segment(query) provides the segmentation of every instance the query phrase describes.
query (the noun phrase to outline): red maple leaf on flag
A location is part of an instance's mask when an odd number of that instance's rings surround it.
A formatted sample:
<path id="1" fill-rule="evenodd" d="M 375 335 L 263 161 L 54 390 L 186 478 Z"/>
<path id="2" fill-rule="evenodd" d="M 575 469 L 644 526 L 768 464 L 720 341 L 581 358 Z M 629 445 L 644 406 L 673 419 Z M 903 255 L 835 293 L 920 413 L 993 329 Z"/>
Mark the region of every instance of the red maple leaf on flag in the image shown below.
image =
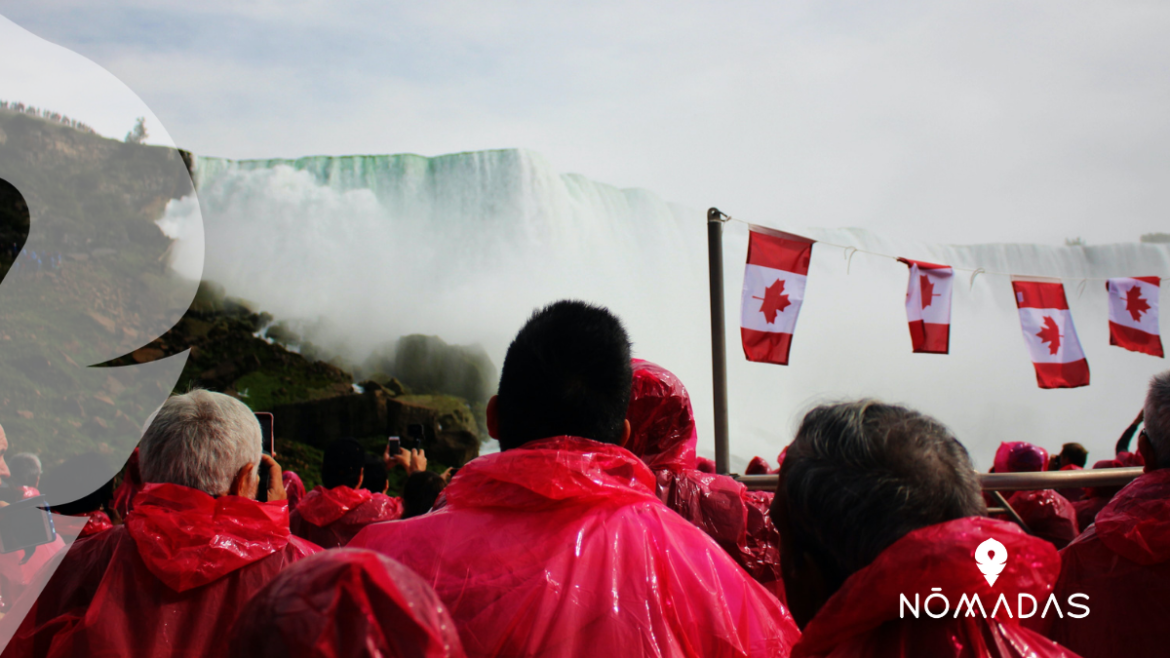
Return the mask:
<path id="1" fill-rule="evenodd" d="M 1139 286 L 1135 285 L 1128 290 L 1126 294 L 1126 309 L 1131 315 L 1135 322 L 1141 322 L 1141 313 L 1151 310 L 1147 301 L 1141 295 L 1141 291 Z"/>
<path id="2" fill-rule="evenodd" d="M 1040 338 L 1042 342 L 1049 343 L 1050 355 L 1056 355 L 1061 344 L 1061 336 L 1059 332 L 1059 328 L 1053 318 L 1049 316 L 1044 316 L 1044 326 L 1036 335 Z"/>
<path id="3" fill-rule="evenodd" d="M 770 324 L 773 324 L 778 313 L 782 313 L 791 303 L 787 295 L 783 294 L 784 290 L 784 280 L 779 279 L 765 289 L 765 294 L 763 298 L 753 296 L 754 299 L 762 299 L 762 304 L 760 310 L 765 316 L 766 321 Z"/>
<path id="4" fill-rule="evenodd" d="M 922 309 L 924 309 L 931 305 L 934 296 L 938 296 L 939 295 L 933 292 L 934 286 L 926 275 L 920 275 L 920 292 Z"/>

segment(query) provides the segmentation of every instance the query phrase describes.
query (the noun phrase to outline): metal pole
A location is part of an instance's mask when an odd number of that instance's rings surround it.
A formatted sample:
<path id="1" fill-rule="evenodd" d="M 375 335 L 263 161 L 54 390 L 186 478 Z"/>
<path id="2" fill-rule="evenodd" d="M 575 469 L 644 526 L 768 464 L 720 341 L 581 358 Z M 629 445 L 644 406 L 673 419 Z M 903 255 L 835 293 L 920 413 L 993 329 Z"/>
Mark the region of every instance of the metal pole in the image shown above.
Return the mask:
<path id="1" fill-rule="evenodd" d="M 1115 486 L 1124 486 L 1144 473 L 1141 467 L 1068 471 L 1055 471 L 1012 473 L 978 473 L 982 491 L 1006 491 Z M 750 490 L 763 490 L 774 491 L 778 483 L 778 475 L 740 475 L 735 478 L 744 484 Z"/>
<path id="2" fill-rule="evenodd" d="M 1030 533 L 1032 532 L 1025 522 L 1011 506 L 1001 493 L 997 490 L 993 490 L 991 493 L 993 497 L 1005 510 L 1015 523 L 1021 527 L 1024 531 Z"/>
<path id="3" fill-rule="evenodd" d="M 729 454 L 728 406 L 726 363 L 726 347 L 724 317 L 724 304 L 722 226 L 726 216 L 715 208 L 710 208 L 707 215 L 709 258 L 713 382 L 714 402 L 714 430 L 716 471 L 720 474 L 730 473 Z"/>

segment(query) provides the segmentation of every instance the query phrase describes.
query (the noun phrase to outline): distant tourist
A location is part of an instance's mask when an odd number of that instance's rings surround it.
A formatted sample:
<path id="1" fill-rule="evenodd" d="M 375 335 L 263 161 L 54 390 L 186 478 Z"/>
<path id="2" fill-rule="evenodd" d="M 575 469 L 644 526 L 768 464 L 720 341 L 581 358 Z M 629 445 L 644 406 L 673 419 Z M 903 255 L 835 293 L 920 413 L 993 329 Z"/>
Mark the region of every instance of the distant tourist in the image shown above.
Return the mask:
<path id="1" fill-rule="evenodd" d="M 1170 643 L 1170 578 L 1170 371 L 1155 376 L 1150 384 L 1144 407 L 1145 428 L 1139 434 L 1138 449 L 1145 462 L 1145 474 L 1125 486 L 1096 514 L 1095 523 L 1061 553 L 1062 567 L 1055 594 L 1059 597 L 1075 593 L 1087 593 L 1092 611 L 1085 619 L 1063 618 L 1047 619 L 1049 637 L 1087 658 L 1165 655 Z"/>
<path id="2" fill-rule="evenodd" d="M 325 449 L 321 473 L 322 486 L 316 487 L 303 498 L 290 515 L 290 528 L 294 534 L 325 548 L 335 548 L 347 545 L 353 537 L 367 525 L 400 518 L 403 510 L 401 499 L 369 491 L 361 488 L 367 451 L 354 439 L 338 439 Z M 415 451 L 411 467 L 425 469 L 425 456 L 419 451 Z"/>
<path id="3" fill-rule="evenodd" d="M 38 489 L 42 472 L 42 466 L 39 457 L 32 453 L 21 453 L 13 456 L 7 460 L 10 472 L 10 482 L 14 485 L 24 487 L 31 491 L 31 495 L 39 495 Z"/>
<path id="4" fill-rule="evenodd" d="M 700 472 L 695 451 L 698 438 L 689 394 L 681 381 L 670 371 L 652 362 L 633 359 L 633 384 L 627 418 L 631 427 L 630 437 L 624 446 L 644 461 L 655 473 L 657 484 L 656 493 L 665 504 L 708 534 L 746 571 L 783 601 L 783 586 L 779 561 L 779 537 L 768 514 L 772 499 L 771 492 L 748 492 L 744 485 L 727 476 Z"/>

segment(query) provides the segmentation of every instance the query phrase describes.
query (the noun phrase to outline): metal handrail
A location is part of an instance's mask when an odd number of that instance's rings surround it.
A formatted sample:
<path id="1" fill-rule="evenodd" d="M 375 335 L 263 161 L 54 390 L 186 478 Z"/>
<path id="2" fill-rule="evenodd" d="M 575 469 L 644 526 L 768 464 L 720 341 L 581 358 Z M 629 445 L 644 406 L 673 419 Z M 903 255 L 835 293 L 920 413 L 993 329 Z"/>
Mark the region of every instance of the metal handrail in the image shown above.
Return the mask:
<path id="1" fill-rule="evenodd" d="M 978 474 L 982 489 L 986 491 L 1004 491 L 1119 486 L 1124 486 L 1144 473 L 1142 467 L 1085 470 L 1054 471 L 1019 473 L 982 473 Z M 768 475 L 733 475 L 750 490 L 765 491 L 774 491 L 778 483 L 778 474 Z"/>

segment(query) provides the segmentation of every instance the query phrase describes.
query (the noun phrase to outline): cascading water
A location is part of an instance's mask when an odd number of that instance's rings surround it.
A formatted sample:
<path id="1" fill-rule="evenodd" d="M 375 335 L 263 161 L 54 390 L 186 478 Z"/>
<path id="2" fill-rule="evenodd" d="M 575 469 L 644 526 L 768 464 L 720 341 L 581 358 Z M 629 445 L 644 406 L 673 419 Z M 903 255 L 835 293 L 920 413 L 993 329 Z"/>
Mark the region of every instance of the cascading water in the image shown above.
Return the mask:
<path id="1" fill-rule="evenodd" d="M 711 454 L 710 353 L 704 211 L 671 206 L 647 191 L 617 189 L 579 176 L 558 174 L 540 156 L 519 149 L 427 157 L 411 155 L 332 157 L 237 162 L 199 157 L 195 168 L 207 244 L 203 275 L 282 318 L 318 320 L 333 350 L 358 361 L 375 345 L 411 333 L 436 334 L 453 343 L 481 342 L 498 366 L 510 339 L 533 308 L 560 298 L 580 298 L 608 306 L 626 321 L 637 355 L 657 361 L 679 374 L 692 392 L 701 434 L 700 451 Z M 1057 450 L 1061 442 L 1080 441 L 1091 450 L 1090 460 L 1112 456 L 1112 444 L 1140 407 L 1149 376 L 1165 368 L 1164 361 L 1109 346 L 1104 283 L 1090 281 L 1081 292 L 1076 281 L 1084 277 L 1170 275 L 1170 252 L 1165 246 L 1130 244 L 1080 248 L 1015 245 L 944 246 L 885 239 L 864 231 L 784 228 L 826 241 L 870 251 L 998 272 L 1067 277 L 1066 290 L 1092 372 L 1092 386 L 1074 390 L 1039 391 L 1021 334 L 1008 278 L 957 274 L 950 356 L 912 354 L 903 303 L 908 270 L 901 264 L 858 252 L 848 272 L 841 248 L 816 246 L 789 367 L 744 362 L 738 343 L 738 304 L 747 229 L 731 223 L 725 229 L 726 292 L 733 466 L 741 468 L 754 453 L 771 459 L 789 441 L 803 411 L 815 402 L 866 395 L 907 403 L 948 423 L 984 468 L 1000 440 L 1031 440 Z M 174 235 L 182 234 L 183 202 L 175 202 L 167 219 Z M 198 246 L 189 237 L 179 248 Z"/>

